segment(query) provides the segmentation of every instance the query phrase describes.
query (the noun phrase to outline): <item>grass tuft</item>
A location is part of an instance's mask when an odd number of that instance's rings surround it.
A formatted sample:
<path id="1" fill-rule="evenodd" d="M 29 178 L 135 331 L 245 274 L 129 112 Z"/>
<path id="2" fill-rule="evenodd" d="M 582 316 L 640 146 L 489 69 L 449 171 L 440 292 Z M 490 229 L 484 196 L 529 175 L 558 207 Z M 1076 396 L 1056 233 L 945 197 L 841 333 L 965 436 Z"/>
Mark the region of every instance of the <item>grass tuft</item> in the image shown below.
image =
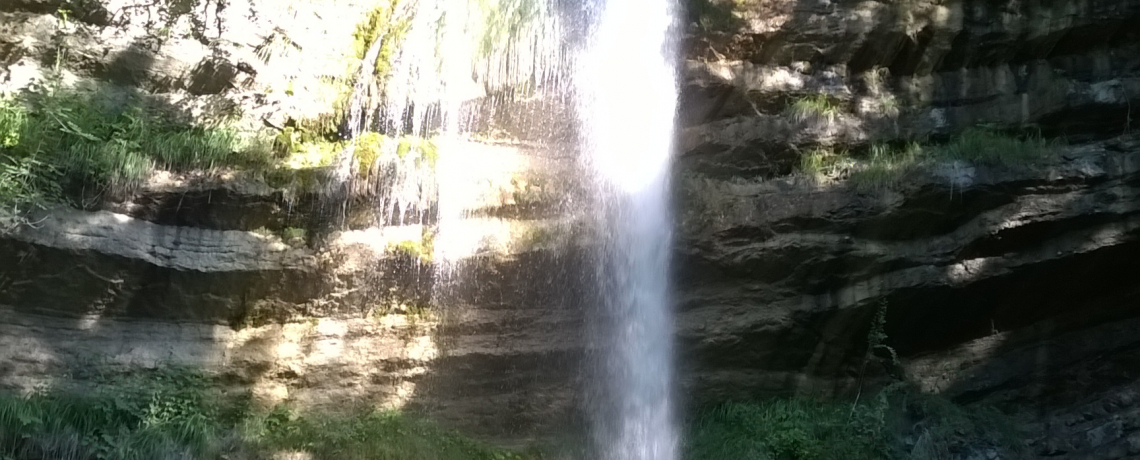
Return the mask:
<path id="1" fill-rule="evenodd" d="M 830 176 L 838 173 L 843 169 L 849 166 L 851 161 L 846 152 L 844 151 L 837 152 L 829 148 L 816 148 L 802 155 L 800 159 L 800 171 L 812 177 Z"/>
<path id="2" fill-rule="evenodd" d="M 975 164 L 1014 167 L 1027 165 L 1055 156 L 1058 151 L 1058 145 L 1039 136 L 1014 136 L 983 129 L 970 129 L 942 145 L 921 145 L 913 142 L 902 146 L 886 144 L 874 144 L 862 155 L 856 156 L 844 151 L 838 152 L 827 149 L 815 149 L 801 155 L 799 169 L 803 174 L 813 177 L 847 178 L 856 190 L 867 191 L 894 187 L 909 173 L 928 165 L 956 161 L 962 161 Z"/>
<path id="3" fill-rule="evenodd" d="M 788 106 L 788 112 L 792 118 L 799 122 L 803 122 L 811 120 L 817 120 L 826 121 L 830 123 L 834 122 L 842 113 L 844 109 L 842 103 L 824 94 L 815 94 L 797 99 Z"/>
<path id="4" fill-rule="evenodd" d="M 896 148 L 886 144 L 876 144 L 871 146 L 869 155 L 858 169 L 854 169 L 849 175 L 849 179 L 854 187 L 861 191 L 886 188 L 893 186 L 907 173 L 924 161 L 927 150 L 920 145 L 912 142 L 901 148 Z"/>
<path id="5" fill-rule="evenodd" d="M 936 149 L 937 157 L 949 160 L 959 160 L 982 164 L 1015 166 L 1027 164 L 1056 153 L 1058 146 L 1038 135 L 1022 136 L 1022 137 L 1006 135 L 990 130 L 975 128 L 966 131 L 952 141 Z"/>

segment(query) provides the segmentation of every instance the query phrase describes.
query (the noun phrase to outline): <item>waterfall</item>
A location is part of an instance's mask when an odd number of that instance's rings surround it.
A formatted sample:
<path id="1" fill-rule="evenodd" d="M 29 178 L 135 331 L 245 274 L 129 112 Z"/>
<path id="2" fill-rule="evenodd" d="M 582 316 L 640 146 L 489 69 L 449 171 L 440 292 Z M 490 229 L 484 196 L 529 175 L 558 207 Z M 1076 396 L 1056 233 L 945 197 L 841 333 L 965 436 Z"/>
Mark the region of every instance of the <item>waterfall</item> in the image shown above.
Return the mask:
<path id="1" fill-rule="evenodd" d="M 678 441 L 671 402 L 673 328 L 668 284 L 671 231 L 669 180 L 676 98 L 672 4 L 667 0 L 647 1 L 605 0 L 583 56 L 581 70 L 576 81 L 583 146 L 598 177 L 597 194 L 604 239 L 599 264 L 602 304 L 600 332 L 602 379 L 595 433 L 601 456 L 608 460 L 674 460 Z"/>
<path id="2" fill-rule="evenodd" d="M 599 376 L 593 383 L 594 435 L 599 456 L 607 460 L 674 460 L 678 444 L 672 401 L 672 319 L 668 280 L 672 231 L 669 180 L 676 99 L 674 7 L 669 0 L 630 1 L 626 0 L 419 0 L 389 74 L 385 76 L 381 98 L 353 98 L 353 123 L 394 136 L 430 137 L 438 153 L 433 192 L 438 194 L 435 243 L 436 289 L 458 275 L 451 267 L 475 245 L 478 235 L 463 228 L 465 185 L 480 179 L 468 176 L 479 170 L 477 139 L 498 136 L 503 129 L 555 137 L 546 126 L 496 126 L 498 109 L 517 110 L 513 99 L 541 94 L 571 108 L 576 120 L 557 119 L 559 112 L 529 105 L 533 117 L 508 117 L 510 125 L 521 119 L 532 125 L 570 122 L 577 134 L 577 146 L 596 199 L 590 208 L 598 225 L 596 281 L 600 309 L 591 339 L 600 355 Z M 372 80 L 362 75 L 357 93 L 370 89 Z M 529 139 L 539 144 L 567 142 L 561 139 Z M 365 59 L 375 59 L 379 45 L 373 45 Z M 359 100 L 374 104 L 361 110 Z M 420 203 L 408 197 L 399 202 Z"/>

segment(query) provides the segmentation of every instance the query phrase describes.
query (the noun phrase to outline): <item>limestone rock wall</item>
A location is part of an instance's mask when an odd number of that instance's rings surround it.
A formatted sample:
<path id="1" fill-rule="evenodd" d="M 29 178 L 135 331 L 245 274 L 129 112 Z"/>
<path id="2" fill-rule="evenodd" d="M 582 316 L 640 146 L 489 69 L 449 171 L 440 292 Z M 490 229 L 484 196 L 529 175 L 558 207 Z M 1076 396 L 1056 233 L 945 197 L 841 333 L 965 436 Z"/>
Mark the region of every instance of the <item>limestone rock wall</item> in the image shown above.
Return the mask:
<path id="1" fill-rule="evenodd" d="M 1036 424 L 1041 413 L 1060 423 L 1038 427 L 1034 448 L 1042 455 L 1107 455 L 1129 447 L 1138 427 L 1120 419 L 1132 413 L 1140 295 L 1134 280 L 1140 253 L 1140 143 L 1131 132 L 1131 104 L 1140 90 L 1136 1 L 974 2 L 755 1 L 689 3 L 677 161 L 676 319 L 682 392 L 690 406 L 729 399 L 788 394 L 843 395 L 883 378 L 883 369 L 862 370 L 871 318 L 885 304 L 889 344 L 900 353 L 902 371 L 919 386 L 964 400 L 1003 403 Z M 578 424 L 591 352 L 587 328 L 593 276 L 588 202 L 572 149 L 521 144 L 473 144 L 470 162 L 458 168 L 463 214 L 448 240 L 467 250 L 448 265 L 428 263 L 423 224 L 384 227 L 373 202 L 364 199 L 329 209 L 316 191 L 290 192 L 247 177 L 168 177 L 90 211 L 51 210 L 0 236 L 0 386 L 19 389 L 76 379 L 95 364 L 119 366 L 192 365 L 208 370 L 269 400 L 337 407 L 348 401 L 414 409 L 480 436 L 512 442 L 555 434 Z M 241 107 L 243 124 L 277 126 L 327 110 L 322 75 L 342 71 L 341 59 L 353 40 L 348 26 L 373 6 L 365 2 L 311 2 L 289 9 L 272 2 L 200 2 L 202 24 L 156 4 L 115 3 L 62 20 L 59 1 L 25 0 L 0 4 L 0 79 L 7 91 L 27 87 L 56 61 L 72 81 L 109 83 L 170 101 L 191 117 L 210 118 L 217 107 Z M 1035 164 L 1012 168 L 945 161 L 876 192 L 815 182 L 794 171 L 803 152 L 817 146 L 858 149 L 876 142 L 939 140 L 980 123 L 1064 134 L 1073 143 Z M 828 116 L 798 117 L 788 111 L 798 99 L 825 95 L 839 109 Z M 255 50 L 283 32 L 296 47 L 266 61 Z M 527 125 L 530 114 L 501 114 L 504 125 Z M 342 217 L 340 228 L 316 228 L 334 212 Z M 1076 423 L 1073 414 L 1087 409 L 1096 414 Z M 572 137 L 572 126 L 558 126 L 559 136 Z"/>
<path id="2" fill-rule="evenodd" d="M 147 1 L 115 0 L 88 2 L 40 0 L 7 2 L 0 6 L 0 93 L 17 91 L 48 82 L 57 70 L 64 84 L 86 87 L 111 85 L 127 93 L 140 94 L 161 102 L 175 114 L 201 123 L 236 118 L 243 129 L 253 130 L 331 114 L 343 88 L 330 83 L 347 76 L 359 63 L 354 53 L 354 30 L 380 2 L 364 0 L 343 2 L 209 1 Z"/>

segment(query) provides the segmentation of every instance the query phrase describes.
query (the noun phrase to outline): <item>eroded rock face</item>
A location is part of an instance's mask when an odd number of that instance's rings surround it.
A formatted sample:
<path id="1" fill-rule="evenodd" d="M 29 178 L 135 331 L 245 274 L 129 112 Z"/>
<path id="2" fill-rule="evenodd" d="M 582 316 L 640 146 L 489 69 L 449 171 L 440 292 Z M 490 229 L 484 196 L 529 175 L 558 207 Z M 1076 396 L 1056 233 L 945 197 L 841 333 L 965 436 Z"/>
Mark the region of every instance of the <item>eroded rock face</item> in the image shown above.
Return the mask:
<path id="1" fill-rule="evenodd" d="M 1118 135 L 1135 119 L 1128 114 L 1140 91 L 1137 24 L 1140 7 L 1136 2 L 847 2 L 758 1 L 754 2 L 691 2 L 689 15 L 692 21 L 682 100 L 682 163 L 685 169 L 715 176 L 775 176 L 790 173 L 799 151 L 817 145 L 848 147 L 870 143 L 944 136 L 978 124 L 1014 126 L 1035 125 L 1047 133 L 1077 138 L 1088 135 Z M 788 107 L 803 97 L 825 94 L 838 109 L 830 123 L 798 119 L 788 114 Z"/>
<path id="2" fill-rule="evenodd" d="M 328 85 L 327 80 L 344 78 L 356 59 L 353 53 L 354 27 L 377 5 L 368 1 L 301 3 L 284 7 L 277 2 L 240 1 L 216 2 L 148 2 L 109 0 L 78 4 L 60 1 L 15 1 L 0 6 L 0 92 L 20 91 L 48 81 L 53 70 L 59 69 L 64 84 L 83 86 L 107 84 L 144 94 L 176 113 L 203 122 L 237 118 L 242 129 L 254 130 L 330 114 L 341 89 Z"/>
<path id="3" fill-rule="evenodd" d="M 886 304 L 889 343 L 902 356 L 902 371 L 922 387 L 968 402 L 993 402 L 1038 423 L 1046 413 L 1052 422 L 1033 426 L 1035 455 L 1114 459 L 1129 454 L 1127 439 L 1138 428 L 1119 424 L 1132 407 L 1109 402 L 1134 390 L 1135 374 L 1125 370 L 1136 345 L 1137 291 L 1132 281 L 1137 253 L 1136 141 L 1130 136 L 1139 75 L 1136 26 L 1140 5 L 1135 2 L 757 2 L 693 2 L 689 9 L 690 26 L 681 109 L 680 157 L 679 332 L 691 395 L 706 401 L 796 392 L 809 395 L 844 393 L 875 379 L 863 373 L 867 334 L 875 312 Z M 819 147 L 856 152 L 872 144 L 945 138 L 978 124 L 1036 131 L 1073 142 L 1060 157 L 1025 168 L 998 168 L 946 161 L 883 191 L 865 192 L 841 184 L 818 186 L 796 172 L 803 152 Z M 808 117 L 792 109 L 807 98 L 822 102 Z M 1057 422 L 1068 414 L 1086 413 L 1087 423 Z M 1098 355 L 1115 364 L 1089 362 Z"/>
<path id="4" fill-rule="evenodd" d="M 1140 289 L 1134 281 L 1140 246 L 1140 143 L 1130 134 L 1130 105 L 1140 90 L 1136 2 L 806 2 L 761 0 L 704 5 L 686 45 L 679 138 L 675 299 L 681 386 L 689 404 L 782 394 L 841 395 L 884 376 L 878 367 L 862 372 L 871 317 L 885 304 L 889 343 L 901 356 L 901 371 L 924 389 L 1005 406 L 1039 425 L 1033 447 L 1038 455 L 1135 456 L 1135 350 L 1140 340 Z M 59 210 L 31 219 L 38 224 L 0 237 L 0 285 L 0 385 L 22 389 L 87 367 L 94 360 L 121 366 L 187 364 L 218 373 L 268 399 L 335 407 L 348 400 L 414 409 L 487 438 L 512 441 L 551 435 L 578 424 L 591 348 L 587 327 L 593 279 L 587 201 L 572 148 L 523 144 L 475 146 L 478 158 L 460 170 L 462 224 L 452 229 L 468 250 L 441 271 L 416 254 L 393 252 L 393 243 L 423 240 L 425 222 L 385 228 L 373 200 L 329 209 L 315 189 L 291 195 L 255 180 L 161 182 L 88 211 Z M 76 78 L 115 83 L 177 101 L 207 119 L 207 108 L 246 106 L 248 122 L 276 125 L 326 109 L 299 86 L 295 96 L 259 90 L 278 70 L 236 42 L 199 40 L 189 22 L 172 28 L 190 34 L 159 43 L 143 40 L 145 26 L 92 13 L 67 26 L 54 16 L 61 3 L 44 0 L 0 4 L 0 77 L 8 89 L 23 88 L 42 74 L 42 62 L 62 39 L 72 51 L 61 64 Z M 981 122 L 1068 134 L 1074 142 L 1055 157 L 1018 168 L 951 162 L 933 165 L 883 190 L 861 191 L 843 184 L 817 184 L 794 172 L 802 151 L 818 146 L 845 148 L 948 136 Z M 350 2 L 318 19 L 240 19 L 237 12 L 265 10 L 264 3 L 229 3 L 201 33 L 245 33 L 251 48 L 281 26 L 307 54 L 315 48 L 297 37 L 351 24 L 370 5 Z M 788 112 L 798 97 L 825 94 L 840 108 L 834 113 L 803 117 Z M 527 140 L 528 117 L 498 113 L 499 122 Z M 542 127 L 572 139 L 572 126 Z M 300 61 L 307 73 L 335 67 Z M 337 228 L 315 228 L 338 212 Z M 308 230 L 307 237 L 285 237 L 288 230 Z"/>
<path id="5" fill-rule="evenodd" d="M 1022 328 L 1025 334 L 1044 323 L 1055 322 L 1048 333 L 1058 333 L 1140 313 L 1127 299 L 1136 294 L 1127 280 L 1137 241 L 1137 155 L 1087 146 L 1068 159 L 1023 171 L 975 169 L 969 184 L 953 188 L 948 178 L 933 174 L 898 191 L 862 194 L 843 188 L 825 189 L 786 182 L 688 182 L 690 213 L 684 216 L 680 281 L 680 334 L 694 354 L 690 362 L 773 363 L 773 375 L 745 373 L 763 388 L 783 389 L 784 371 L 842 377 L 864 358 L 860 347 L 851 347 L 867 334 L 870 318 L 882 301 L 889 304 L 887 333 L 902 356 L 912 356 Z M 950 368 L 930 374 L 956 383 L 936 386 L 939 391 L 971 387 L 967 363 L 938 358 Z M 1096 308 L 1077 307 L 1102 298 L 1107 300 Z M 1131 343 L 1126 333 L 1115 346 Z M 981 386 L 996 386 L 1002 382 L 991 380 Z"/>

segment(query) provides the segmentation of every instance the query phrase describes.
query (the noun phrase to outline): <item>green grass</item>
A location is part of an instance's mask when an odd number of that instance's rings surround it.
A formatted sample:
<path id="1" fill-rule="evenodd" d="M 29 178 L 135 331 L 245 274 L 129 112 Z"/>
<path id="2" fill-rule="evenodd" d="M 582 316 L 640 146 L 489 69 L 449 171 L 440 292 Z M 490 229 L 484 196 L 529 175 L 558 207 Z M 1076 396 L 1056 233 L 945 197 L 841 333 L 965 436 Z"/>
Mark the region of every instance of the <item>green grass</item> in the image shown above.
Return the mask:
<path id="1" fill-rule="evenodd" d="M 1011 421 L 999 412 L 985 407 L 966 409 L 944 398 L 897 386 L 884 390 L 877 396 L 855 406 L 848 402 L 795 399 L 776 399 L 759 402 L 730 403 L 708 410 L 690 425 L 683 458 L 690 460 L 899 460 L 908 459 L 937 460 L 968 457 L 970 452 L 995 450 L 1004 458 L 1015 458 L 1024 453 Z"/>
<path id="2" fill-rule="evenodd" d="M 811 120 L 823 120 L 829 122 L 833 122 L 841 115 L 844 110 L 842 103 L 824 94 L 814 94 L 809 96 L 805 96 L 795 100 L 788 106 L 787 111 L 792 118 L 800 122 Z"/>
<path id="3" fill-rule="evenodd" d="M 883 144 L 872 145 L 868 155 L 861 168 L 851 172 L 849 179 L 854 187 L 859 190 L 867 190 L 885 188 L 895 185 L 905 174 L 922 163 L 927 149 L 916 143 L 909 143 L 905 147 L 897 148 Z"/>
<path id="4" fill-rule="evenodd" d="M 268 159 L 256 149 L 248 148 L 233 129 L 197 126 L 177 122 L 143 103 L 112 104 L 94 93 L 46 89 L 36 93 L 0 100 L 0 166 L 0 203 L 7 208 L 39 201 L 60 199 L 61 190 L 80 189 L 89 191 L 123 190 L 138 186 L 156 167 L 176 171 L 267 164 Z"/>
<path id="5" fill-rule="evenodd" d="M 887 458 L 887 444 L 881 433 L 853 421 L 850 416 L 851 405 L 793 399 L 780 399 L 757 403 L 743 403 L 727 404 L 706 412 L 690 429 L 685 458 L 692 460 L 767 460 L 771 459 L 792 460 L 866 460 Z"/>
<path id="6" fill-rule="evenodd" d="M 289 451 L 304 452 L 319 460 L 429 460 L 503 460 L 523 458 L 514 452 L 493 448 L 421 420 L 393 412 L 362 410 L 347 414 L 304 413 L 282 406 L 259 410 L 247 393 L 222 393 L 211 379 L 189 371 L 167 369 L 99 378 L 98 387 L 84 391 L 48 391 L 26 397 L 0 392 L 0 459 L 17 460 L 50 458 L 59 460 L 252 459 L 272 458 L 274 452 Z"/>
<path id="7" fill-rule="evenodd" d="M 216 379 L 186 369 L 163 368 L 122 373 L 87 372 L 89 387 L 47 390 L 25 396 L 0 392 L 0 460 L 113 460 L 196 459 L 252 460 L 273 458 L 278 452 L 301 452 L 316 460 L 518 460 L 541 457 L 493 447 L 420 419 L 395 412 L 365 408 L 341 413 L 299 411 L 284 405 L 260 408 L 246 391 L 225 390 Z M 896 384 L 854 406 L 850 402 L 785 399 L 725 404 L 704 412 L 687 425 L 682 459 L 691 460 L 871 460 L 964 458 L 980 450 L 995 450 L 1007 459 L 1024 453 L 1012 423 L 998 411 L 980 407 L 963 408 L 947 400 Z"/>
<path id="8" fill-rule="evenodd" d="M 799 167 L 800 171 L 810 176 L 826 176 L 835 174 L 844 168 L 849 166 L 852 160 L 845 151 L 841 151 L 837 152 L 829 148 L 815 148 L 801 155 Z"/>
<path id="9" fill-rule="evenodd" d="M 804 174 L 814 177 L 846 178 L 852 186 L 861 191 L 875 190 L 894 187 L 910 172 L 926 166 L 953 161 L 961 161 L 977 165 L 1013 167 L 1026 166 L 1055 156 L 1058 151 L 1058 145 L 1039 136 L 1018 136 L 982 129 L 970 129 L 946 143 L 921 145 L 915 142 L 900 146 L 885 144 L 873 144 L 864 154 L 856 156 L 845 151 L 837 152 L 827 149 L 815 149 L 801 155 L 799 169 Z"/>
<path id="10" fill-rule="evenodd" d="M 1038 135 L 1020 136 L 1005 135 L 991 130 L 979 129 L 971 129 L 964 132 L 952 141 L 935 149 L 934 153 L 939 158 L 949 160 L 961 160 L 979 164 L 1016 166 L 1028 164 L 1056 153 L 1058 146 L 1054 143 L 1044 139 Z"/>

